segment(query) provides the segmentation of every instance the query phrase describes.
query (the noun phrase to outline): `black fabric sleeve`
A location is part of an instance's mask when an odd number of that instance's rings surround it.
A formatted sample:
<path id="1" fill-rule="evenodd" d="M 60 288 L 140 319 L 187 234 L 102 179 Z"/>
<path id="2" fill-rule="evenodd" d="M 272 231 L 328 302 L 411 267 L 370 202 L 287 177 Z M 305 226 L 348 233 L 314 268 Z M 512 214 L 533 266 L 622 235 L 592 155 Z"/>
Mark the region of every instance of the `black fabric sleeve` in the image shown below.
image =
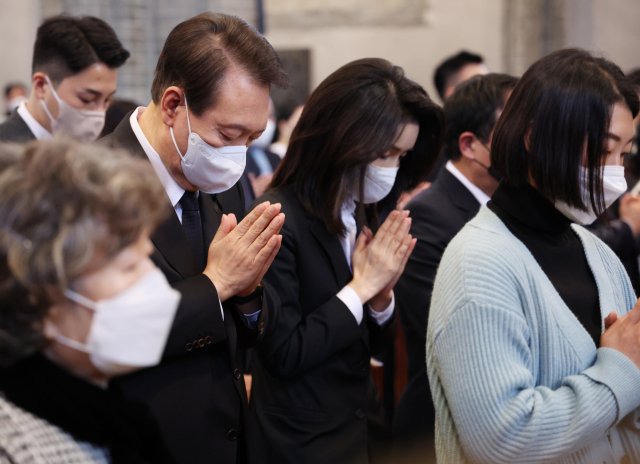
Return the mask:
<path id="1" fill-rule="evenodd" d="M 191 351 L 189 344 L 202 338 L 211 337 L 211 343 L 218 343 L 226 340 L 226 335 L 218 295 L 214 285 L 206 275 L 202 274 L 173 283 L 172 287 L 180 292 L 182 296 L 165 349 L 164 356 L 183 354 Z"/>

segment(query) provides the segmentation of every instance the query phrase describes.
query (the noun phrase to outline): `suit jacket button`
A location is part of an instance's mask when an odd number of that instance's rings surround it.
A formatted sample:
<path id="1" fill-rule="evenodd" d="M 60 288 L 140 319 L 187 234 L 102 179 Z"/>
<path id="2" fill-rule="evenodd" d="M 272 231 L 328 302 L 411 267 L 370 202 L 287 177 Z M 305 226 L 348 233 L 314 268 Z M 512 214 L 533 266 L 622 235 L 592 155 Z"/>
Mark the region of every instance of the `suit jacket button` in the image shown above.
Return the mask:
<path id="1" fill-rule="evenodd" d="M 206 336 L 204 340 L 207 345 L 210 345 L 212 342 L 212 337 L 210 336 Z"/>
<path id="2" fill-rule="evenodd" d="M 260 322 L 258 326 L 258 333 L 261 335 L 264 331 L 264 322 Z"/>
<path id="3" fill-rule="evenodd" d="M 367 363 L 365 361 L 361 361 L 358 365 L 358 367 L 359 371 L 363 372 L 366 371 L 367 367 Z"/>
<path id="4" fill-rule="evenodd" d="M 237 432 L 235 429 L 231 429 L 228 433 L 228 435 L 227 436 L 229 441 L 235 441 L 237 438 Z"/>
<path id="5" fill-rule="evenodd" d="M 237 367 L 234 371 L 234 376 L 236 380 L 240 380 L 241 376 L 242 376 L 241 372 Z"/>
<path id="6" fill-rule="evenodd" d="M 199 339 L 197 343 L 200 348 L 204 347 L 205 345 L 205 340 L 203 339 Z"/>
<path id="7" fill-rule="evenodd" d="M 185 349 L 186 347 L 186 351 L 191 351 L 193 347 L 192 343 L 187 343 Z"/>
<path id="8" fill-rule="evenodd" d="M 364 419 L 366 416 L 363 410 L 361 409 L 357 409 L 359 410 L 356 410 L 355 414 L 358 419 Z"/>

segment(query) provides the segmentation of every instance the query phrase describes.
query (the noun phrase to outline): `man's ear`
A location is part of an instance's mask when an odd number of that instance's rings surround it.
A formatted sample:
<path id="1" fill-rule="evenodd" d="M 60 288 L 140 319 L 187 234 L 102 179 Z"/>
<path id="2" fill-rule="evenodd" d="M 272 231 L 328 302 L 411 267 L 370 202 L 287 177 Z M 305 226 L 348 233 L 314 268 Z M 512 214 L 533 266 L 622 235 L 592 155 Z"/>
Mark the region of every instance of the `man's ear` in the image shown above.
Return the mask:
<path id="1" fill-rule="evenodd" d="M 184 103 L 184 93 L 178 86 L 171 86 L 166 89 L 159 103 L 162 119 L 165 125 L 169 127 L 172 127 L 175 121 L 176 117 L 180 110 L 179 108 L 186 110 Z"/>
<path id="2" fill-rule="evenodd" d="M 46 89 L 49 85 L 44 73 L 40 72 L 36 72 L 32 78 L 32 93 L 34 93 L 38 99 L 45 99 Z"/>
<path id="3" fill-rule="evenodd" d="M 475 159 L 475 151 L 473 145 L 477 138 L 472 132 L 467 131 L 460 134 L 458 141 L 460 153 L 466 158 L 471 160 Z"/>

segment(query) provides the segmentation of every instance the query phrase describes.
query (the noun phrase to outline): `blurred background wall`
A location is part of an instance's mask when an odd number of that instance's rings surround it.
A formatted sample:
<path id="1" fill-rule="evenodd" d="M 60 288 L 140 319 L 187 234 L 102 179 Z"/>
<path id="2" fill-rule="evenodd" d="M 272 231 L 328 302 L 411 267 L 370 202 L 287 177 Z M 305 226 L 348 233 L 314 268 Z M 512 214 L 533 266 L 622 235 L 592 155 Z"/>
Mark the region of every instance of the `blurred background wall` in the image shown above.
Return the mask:
<path id="1" fill-rule="evenodd" d="M 640 65 L 640 0 L 263 0 L 0 0 L 0 60 L 0 86 L 15 80 L 29 84 L 31 51 L 37 25 L 46 17 L 63 12 L 98 16 L 110 23 L 133 56 L 120 71 L 118 97 L 145 103 L 149 101 L 149 90 L 155 64 L 167 34 L 180 21 L 204 11 L 224 12 L 238 15 L 265 31 L 265 35 L 280 53 L 293 80 L 291 90 L 276 96 L 277 100 L 296 99 L 312 90 L 320 81 L 340 66 L 354 59 L 373 56 L 383 57 L 404 68 L 408 76 L 420 83 L 435 97 L 432 81 L 433 70 L 442 59 L 464 48 L 482 54 L 489 69 L 519 75 L 535 60 L 546 53 L 565 46 L 579 46 L 600 52 L 618 63 L 625 71 Z"/>

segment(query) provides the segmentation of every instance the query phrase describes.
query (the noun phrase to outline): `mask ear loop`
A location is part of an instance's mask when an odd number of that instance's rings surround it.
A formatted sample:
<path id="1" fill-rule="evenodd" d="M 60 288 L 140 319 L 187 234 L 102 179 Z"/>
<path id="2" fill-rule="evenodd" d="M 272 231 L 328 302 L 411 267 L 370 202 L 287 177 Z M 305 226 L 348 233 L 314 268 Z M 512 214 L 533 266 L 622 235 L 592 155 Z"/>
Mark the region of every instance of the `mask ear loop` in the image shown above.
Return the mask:
<path id="1" fill-rule="evenodd" d="M 72 301 L 93 311 L 97 311 L 97 306 L 95 302 L 69 289 L 64 290 L 64 294 L 68 299 Z"/>
<path id="2" fill-rule="evenodd" d="M 59 106 L 59 110 L 60 112 L 61 104 L 61 100 L 57 94 L 48 76 L 46 75 L 45 74 L 45 79 L 46 79 Z M 41 99 L 43 98 L 39 99 L 44 109 L 52 124 L 54 124 L 56 121 L 51 114 L 46 105 L 43 99 Z"/>
<path id="3" fill-rule="evenodd" d="M 183 156 L 179 149 L 173 133 L 173 127 L 170 127 L 170 131 L 171 135 L 174 145 L 182 160 L 186 163 L 185 156 Z M 190 124 L 188 107 L 187 102 L 186 95 L 183 94 L 184 98 L 188 124 L 189 134 L 191 134 L 191 129 Z"/>

